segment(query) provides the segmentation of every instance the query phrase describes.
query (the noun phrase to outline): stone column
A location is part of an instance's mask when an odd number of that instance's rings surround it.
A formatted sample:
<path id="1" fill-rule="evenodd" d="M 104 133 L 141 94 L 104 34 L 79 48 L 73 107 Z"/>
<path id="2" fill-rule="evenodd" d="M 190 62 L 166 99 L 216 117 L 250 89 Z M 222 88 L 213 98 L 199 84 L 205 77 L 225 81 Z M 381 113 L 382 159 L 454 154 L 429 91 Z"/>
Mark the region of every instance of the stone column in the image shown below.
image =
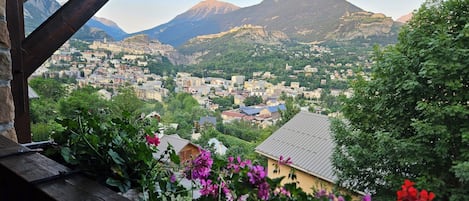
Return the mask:
<path id="1" fill-rule="evenodd" d="M 13 77 L 12 74 L 11 58 L 10 49 L 10 40 L 7 26 L 6 15 L 6 0 L 0 0 L 0 134 L 16 142 L 17 140 L 16 133 L 14 127 L 14 103 L 10 83 Z"/>

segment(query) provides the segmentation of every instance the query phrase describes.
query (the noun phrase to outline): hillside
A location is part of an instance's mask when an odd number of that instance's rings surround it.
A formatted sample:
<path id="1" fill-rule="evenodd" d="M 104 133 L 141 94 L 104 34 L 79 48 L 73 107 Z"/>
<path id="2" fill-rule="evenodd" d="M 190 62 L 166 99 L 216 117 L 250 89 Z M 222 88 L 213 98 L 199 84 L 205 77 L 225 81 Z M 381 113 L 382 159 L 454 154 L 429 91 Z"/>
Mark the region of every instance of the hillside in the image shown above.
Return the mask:
<path id="1" fill-rule="evenodd" d="M 239 9 L 240 8 L 232 4 L 215 0 L 206 0 L 197 4 L 187 11 L 177 16 L 169 22 L 150 29 L 135 33 L 133 34 L 147 34 L 153 39 L 157 39 L 163 43 L 175 46 L 181 45 L 191 38 L 201 35 L 211 34 L 220 32 L 220 29 L 216 26 L 214 26 L 215 21 L 208 19 L 213 16 L 225 14 Z"/>
<path id="2" fill-rule="evenodd" d="M 257 5 L 241 9 L 217 18 L 222 30 L 230 29 L 230 27 L 239 26 L 243 24 L 250 24 L 263 26 L 270 30 L 279 30 L 285 33 L 292 38 L 304 42 L 308 42 L 318 40 L 323 40 L 329 33 L 334 31 L 340 22 L 340 18 L 349 13 L 364 11 L 344 0 L 265 0 Z"/>
<path id="3" fill-rule="evenodd" d="M 291 42 L 287 35 L 279 31 L 268 31 L 259 26 L 245 25 L 240 27 L 236 27 L 228 31 L 214 34 L 199 36 L 190 40 L 190 41 L 178 49 L 183 55 L 192 55 L 193 63 L 197 63 L 204 61 L 216 60 L 217 56 L 224 56 L 232 54 L 247 54 L 244 56 L 250 57 L 249 53 L 258 46 L 266 45 L 267 46 L 282 46 L 286 43 Z"/>
<path id="4" fill-rule="evenodd" d="M 366 40 L 376 39 L 381 38 L 373 41 L 383 44 L 396 42 L 397 36 L 397 29 L 399 25 L 394 22 L 391 17 L 387 17 L 383 14 L 380 14 L 368 12 L 357 12 L 355 13 L 348 14 L 340 18 L 340 23 L 337 29 L 327 35 L 325 39 L 329 39 L 343 41 L 347 41 L 356 39 L 360 39 L 365 40 L 362 42 L 366 42 Z"/>
<path id="5" fill-rule="evenodd" d="M 104 18 L 96 17 L 91 18 L 86 24 L 87 26 L 95 28 L 101 30 L 105 32 L 113 38 L 111 39 L 117 40 L 121 40 L 127 36 L 127 33 L 120 28 L 116 23 L 108 19 Z"/>

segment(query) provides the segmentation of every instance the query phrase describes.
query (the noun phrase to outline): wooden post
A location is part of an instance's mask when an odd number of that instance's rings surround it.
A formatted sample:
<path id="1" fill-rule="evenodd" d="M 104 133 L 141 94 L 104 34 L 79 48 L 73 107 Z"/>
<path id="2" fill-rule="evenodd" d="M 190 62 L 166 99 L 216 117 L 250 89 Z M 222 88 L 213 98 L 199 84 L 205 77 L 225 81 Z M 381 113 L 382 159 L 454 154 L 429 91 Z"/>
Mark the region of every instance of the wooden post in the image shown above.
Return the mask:
<path id="1" fill-rule="evenodd" d="M 27 78 L 41 65 L 62 45 L 80 29 L 108 0 L 70 0 L 43 23 L 26 38 L 25 37 L 23 7 L 24 0 L 8 0 L 6 6 L 7 10 L 8 28 L 10 34 L 11 44 L 11 55 L 13 75 L 13 80 L 11 84 L 15 107 L 15 126 L 18 142 L 23 143 L 31 142 L 31 134 L 29 108 L 28 87 Z"/>

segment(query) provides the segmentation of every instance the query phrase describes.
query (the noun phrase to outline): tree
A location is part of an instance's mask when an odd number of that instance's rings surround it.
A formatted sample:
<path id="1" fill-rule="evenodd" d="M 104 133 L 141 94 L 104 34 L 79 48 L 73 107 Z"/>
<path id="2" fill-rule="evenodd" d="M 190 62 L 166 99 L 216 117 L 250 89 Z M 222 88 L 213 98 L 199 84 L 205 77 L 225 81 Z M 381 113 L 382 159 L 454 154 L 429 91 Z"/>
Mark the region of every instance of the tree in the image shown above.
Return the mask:
<path id="1" fill-rule="evenodd" d="M 135 116 L 139 115 L 136 113 L 144 106 L 144 102 L 139 99 L 138 98 L 133 88 L 126 86 L 128 87 L 122 87 L 118 89 L 119 93 L 111 99 L 111 107 L 116 115 L 129 114 Z"/>
<path id="2" fill-rule="evenodd" d="M 436 192 L 438 200 L 469 200 L 469 113 L 469 52 L 467 48 L 469 43 L 469 0 L 437 0 L 424 3 L 408 24 L 401 29 L 398 44 L 377 51 L 371 81 L 360 79 L 353 84 L 354 96 L 346 100 L 342 111 L 346 120 L 334 120 L 332 127 L 336 147 L 333 156 L 333 164 L 341 184 L 357 190 L 368 190 L 384 196 L 395 197 L 393 190 L 399 189 L 400 183 L 406 178 L 416 181 L 418 186 Z"/>
<path id="3" fill-rule="evenodd" d="M 262 97 L 258 96 L 250 96 L 246 98 L 243 102 L 246 106 L 258 105 L 259 104 L 263 102 L 263 101 Z"/>
<path id="4" fill-rule="evenodd" d="M 104 116 L 108 116 L 109 105 L 107 101 L 103 99 L 97 94 L 97 90 L 91 87 L 84 87 L 86 88 L 81 88 L 74 91 L 67 97 L 60 100 L 58 103 L 59 112 L 60 116 L 71 119 L 75 119 L 79 116 L 83 116 L 90 115 L 98 113 L 102 114 Z"/>
<path id="5" fill-rule="evenodd" d="M 66 91 L 64 86 L 61 83 L 54 79 L 34 78 L 29 83 L 31 87 L 32 88 L 37 92 L 41 99 L 50 99 L 54 101 L 55 102 L 57 101 L 64 96 Z"/>
<path id="6" fill-rule="evenodd" d="M 173 78 L 169 76 L 163 81 L 163 84 L 164 88 L 168 89 L 171 92 L 169 93 L 174 93 L 176 86 L 176 82 L 175 84 L 174 78 Z"/>

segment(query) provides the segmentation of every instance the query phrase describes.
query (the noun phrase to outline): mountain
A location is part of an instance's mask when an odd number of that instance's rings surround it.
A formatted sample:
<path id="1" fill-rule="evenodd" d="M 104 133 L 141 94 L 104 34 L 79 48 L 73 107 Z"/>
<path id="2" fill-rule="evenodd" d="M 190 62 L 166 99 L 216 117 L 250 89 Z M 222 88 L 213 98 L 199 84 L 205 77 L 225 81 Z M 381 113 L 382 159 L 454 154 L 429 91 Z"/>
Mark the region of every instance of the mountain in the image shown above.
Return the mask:
<path id="1" fill-rule="evenodd" d="M 278 47 L 290 42 L 290 40 L 285 33 L 278 31 L 268 31 L 264 28 L 260 26 L 244 25 L 240 27 L 236 27 L 228 31 L 215 34 L 197 36 L 178 48 L 179 52 L 189 57 L 192 64 L 194 64 L 204 61 L 216 60 L 219 56 L 231 56 L 241 54 L 246 54 L 245 57 L 249 58 L 254 54 L 251 54 L 254 50 L 260 47 L 274 46 Z"/>
<path id="2" fill-rule="evenodd" d="M 400 17 L 396 20 L 397 22 L 406 23 L 413 17 L 413 13 L 408 13 L 410 14 L 407 14 L 403 16 Z"/>
<path id="3" fill-rule="evenodd" d="M 101 30 L 105 32 L 109 35 L 115 40 L 121 40 L 126 37 L 128 33 L 127 33 L 120 28 L 116 23 L 108 19 L 104 18 L 96 17 L 91 18 L 86 24 L 87 26 L 95 28 Z"/>
<path id="4" fill-rule="evenodd" d="M 169 22 L 150 29 L 135 33 L 136 34 L 147 34 L 153 39 L 157 39 L 163 43 L 170 44 L 174 46 L 178 46 L 183 44 L 189 39 L 201 35 L 212 34 L 220 32 L 220 28 L 216 25 L 214 20 L 207 20 L 214 16 L 221 15 L 232 12 L 239 9 L 239 7 L 232 4 L 215 0 L 206 0 L 197 4 L 187 11 L 177 16 Z"/>
<path id="5" fill-rule="evenodd" d="M 87 22 L 73 37 L 79 39 L 85 40 L 89 40 L 104 39 L 104 38 L 120 40 L 127 34 L 123 31 L 113 22 L 109 20 L 101 18 L 94 17 Z M 55 0 L 28 0 L 24 5 L 25 26 L 25 30 L 26 34 L 29 34 L 48 18 L 50 16 L 62 6 Z"/>
<path id="6" fill-rule="evenodd" d="M 61 7 L 59 3 L 57 1 L 53 0 L 28 0 L 24 5 L 24 11 L 25 31 L 28 35 L 29 34 L 57 10 Z"/>
<path id="7" fill-rule="evenodd" d="M 179 15 L 174 18 L 174 21 L 197 21 L 202 20 L 211 16 L 219 14 L 225 14 L 233 11 L 239 9 L 239 7 L 235 5 L 228 3 L 215 0 L 206 0 L 199 3 L 184 13 Z"/>
<path id="8" fill-rule="evenodd" d="M 395 37 L 393 30 L 394 23 L 391 18 L 383 17 L 378 17 L 372 14 L 369 15 L 360 8 L 344 0 L 264 0 L 260 4 L 214 15 L 206 15 L 202 18 L 197 18 L 191 21 L 184 17 L 185 21 L 181 24 L 179 16 L 165 24 L 143 32 L 151 37 L 174 46 L 179 46 L 192 38 L 201 35 L 212 34 L 226 31 L 247 24 L 264 27 L 269 31 L 282 31 L 294 40 L 301 42 L 308 42 L 338 39 L 345 34 L 349 39 L 362 38 L 370 38 L 370 36 L 374 36 Z M 358 32 L 352 31 L 352 33 L 342 33 L 342 31 L 350 32 L 352 27 L 361 28 Z M 180 16 L 188 16 L 190 10 Z"/>
<path id="9" fill-rule="evenodd" d="M 356 39 L 365 40 L 361 42 L 367 42 L 366 39 L 376 39 L 373 41 L 378 41 L 384 43 L 392 43 L 396 42 L 399 25 L 393 21 L 391 17 L 388 17 L 383 14 L 367 12 L 354 12 L 346 15 L 340 18 L 340 22 L 338 28 L 327 35 L 325 39 L 330 39 L 342 41 L 348 41 Z"/>

